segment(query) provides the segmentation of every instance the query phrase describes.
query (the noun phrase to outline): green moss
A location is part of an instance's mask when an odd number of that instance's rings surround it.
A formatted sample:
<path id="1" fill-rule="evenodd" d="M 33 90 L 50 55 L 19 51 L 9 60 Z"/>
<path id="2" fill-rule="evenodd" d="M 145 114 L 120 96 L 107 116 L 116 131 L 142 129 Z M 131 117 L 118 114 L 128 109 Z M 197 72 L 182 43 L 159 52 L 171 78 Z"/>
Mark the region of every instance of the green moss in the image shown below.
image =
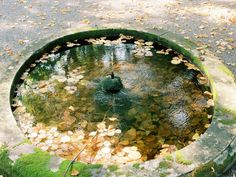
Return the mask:
<path id="1" fill-rule="evenodd" d="M 227 120 L 220 120 L 219 122 L 225 125 L 232 125 L 236 124 L 236 119 L 229 119 Z"/>
<path id="2" fill-rule="evenodd" d="M 204 164 L 197 168 L 191 173 L 191 177 L 198 177 L 207 176 L 211 177 L 220 176 L 226 170 L 229 165 L 231 165 L 234 160 L 234 156 L 229 156 L 229 155 L 222 161 L 224 162 L 218 161 L 220 162 L 214 162 L 215 160 L 210 162 L 206 164 Z M 221 159 L 220 156 L 219 159 Z M 230 151 L 229 149 L 228 151 Z"/>
<path id="3" fill-rule="evenodd" d="M 165 155 L 165 159 L 171 161 L 173 161 L 173 156 L 171 155 L 167 155 L 166 157 Z"/>
<path id="4" fill-rule="evenodd" d="M 214 171 L 215 169 L 215 164 L 212 162 L 208 163 L 206 166 L 205 164 L 199 167 L 192 172 L 190 176 L 193 177 L 201 177 L 205 176 L 210 177 L 215 177 L 216 175 Z"/>
<path id="5" fill-rule="evenodd" d="M 232 125 L 236 124 L 236 111 L 234 110 L 228 109 L 224 107 L 220 106 L 218 106 L 215 108 L 214 115 L 221 118 L 223 117 L 224 119 L 219 120 L 220 123 L 227 125 Z"/>
<path id="6" fill-rule="evenodd" d="M 25 139 L 21 142 L 19 143 L 12 147 L 14 148 L 21 145 L 26 144 L 31 144 L 31 141 L 30 140 L 26 138 L 27 139 Z"/>
<path id="7" fill-rule="evenodd" d="M 99 169 L 103 166 L 99 164 L 86 164 L 78 162 L 76 162 L 75 164 L 74 162 L 73 169 L 79 171 L 80 177 L 91 177 L 92 175 L 92 170 L 97 169 Z M 68 166 L 70 162 L 71 161 L 67 160 L 65 162 L 64 160 L 59 168 L 59 171 L 57 173 L 58 176 L 62 176 L 66 170 L 66 169 Z M 68 175 L 71 173 L 69 172 L 67 176 L 69 177 L 72 175 Z"/>
<path id="8" fill-rule="evenodd" d="M 137 169 L 139 169 L 140 165 L 139 163 L 135 163 L 134 165 L 133 163 L 133 167 Z"/>
<path id="9" fill-rule="evenodd" d="M 179 151 L 177 151 L 175 152 L 176 158 L 176 162 L 181 164 L 188 165 L 192 164 L 192 161 L 185 159 L 184 155 Z"/>
<path id="10" fill-rule="evenodd" d="M 229 109 L 221 106 L 220 108 L 219 106 L 219 111 L 221 111 L 221 112 L 234 115 L 236 118 L 236 110 Z"/>
<path id="11" fill-rule="evenodd" d="M 171 166 L 170 162 L 165 161 L 161 161 L 159 164 L 159 168 L 166 169 L 170 168 Z"/>
<path id="12" fill-rule="evenodd" d="M 17 159 L 15 163 L 13 164 L 11 160 L 8 157 L 8 155 L 7 150 L 1 150 L 0 153 L 0 174 L 6 175 L 4 176 L 19 177 L 62 177 L 67 168 L 70 161 L 67 160 L 62 162 L 57 172 L 52 172 L 49 167 L 50 158 L 51 158 L 49 154 L 47 152 L 43 152 L 39 150 L 36 150 L 36 152 L 32 154 L 23 155 L 21 158 Z M 73 164 L 73 169 L 78 170 L 80 173 L 79 177 L 88 177 L 92 176 L 92 171 L 96 169 L 99 170 L 102 166 L 99 164 L 85 164 L 78 162 L 77 162 Z M 70 172 L 69 170 L 67 177 L 71 177 Z"/>
<path id="13" fill-rule="evenodd" d="M 112 172 L 116 171 L 117 169 L 118 171 L 118 166 L 116 165 L 111 165 L 107 167 L 109 168 L 108 169 Z"/>
<path id="14" fill-rule="evenodd" d="M 17 159 L 17 160 L 12 168 L 13 168 L 12 172 L 15 176 L 22 177 L 42 177 L 40 176 L 48 177 L 52 177 L 54 174 L 49 168 L 50 155 L 47 153 L 40 151 L 37 150 L 35 153 L 31 154 L 23 155 L 21 158 Z"/>
<path id="15" fill-rule="evenodd" d="M 234 76 L 232 72 L 224 65 L 223 64 L 221 65 L 217 68 L 221 71 L 222 71 L 227 75 L 234 78 Z"/>
<path id="16" fill-rule="evenodd" d="M 160 173 L 160 177 L 166 177 L 171 173 L 167 172 L 162 172 L 164 173 Z"/>

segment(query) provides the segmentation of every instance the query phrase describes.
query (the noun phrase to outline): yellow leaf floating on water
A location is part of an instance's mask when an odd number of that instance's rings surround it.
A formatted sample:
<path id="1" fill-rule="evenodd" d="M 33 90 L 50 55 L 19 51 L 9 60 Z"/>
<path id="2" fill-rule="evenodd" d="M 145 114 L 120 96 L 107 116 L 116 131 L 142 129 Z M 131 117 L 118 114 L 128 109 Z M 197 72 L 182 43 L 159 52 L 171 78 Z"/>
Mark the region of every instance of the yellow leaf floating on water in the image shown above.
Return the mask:
<path id="1" fill-rule="evenodd" d="M 144 43 L 148 46 L 152 46 L 153 44 L 153 42 L 149 41 Z"/>
<path id="2" fill-rule="evenodd" d="M 69 108 L 68 109 L 72 111 L 75 111 L 75 108 L 73 106 L 69 106 Z"/>
<path id="3" fill-rule="evenodd" d="M 165 54 L 165 51 L 163 49 L 160 51 L 156 51 L 157 54 Z"/>
<path id="4" fill-rule="evenodd" d="M 195 133 L 192 138 L 194 140 L 198 140 L 200 137 L 198 133 Z"/>
<path id="5" fill-rule="evenodd" d="M 212 115 L 208 115 L 208 119 L 211 119 L 212 117 Z"/>
<path id="6" fill-rule="evenodd" d="M 214 105 L 214 100 L 213 99 L 209 99 L 207 102 L 207 107 L 215 106 Z"/>
<path id="7" fill-rule="evenodd" d="M 180 64 L 182 62 L 182 58 L 177 57 L 173 57 L 171 61 L 172 64 Z"/>
<path id="8" fill-rule="evenodd" d="M 107 118 L 111 121 L 115 121 L 119 120 L 115 117 L 114 117 Z"/>
<path id="9" fill-rule="evenodd" d="M 101 122 L 97 124 L 97 128 L 100 129 L 105 129 L 106 127 L 105 122 Z"/>
<path id="10" fill-rule="evenodd" d="M 208 91 L 204 91 L 204 95 L 208 97 L 208 98 L 212 98 L 213 94 L 212 93 Z"/>
<path id="11" fill-rule="evenodd" d="M 173 60 L 175 59 L 171 60 L 171 63 L 176 65 L 181 63 L 181 60 Z"/>
<path id="12" fill-rule="evenodd" d="M 94 136 L 98 133 L 95 131 L 93 131 L 89 133 L 89 136 Z"/>
<path id="13" fill-rule="evenodd" d="M 86 128 L 88 124 L 89 123 L 85 120 L 82 120 L 80 124 L 82 128 Z"/>
<path id="14" fill-rule="evenodd" d="M 187 67 L 187 69 L 191 70 L 191 69 L 199 71 L 199 69 L 197 67 L 190 63 L 186 62 L 184 63 Z"/>

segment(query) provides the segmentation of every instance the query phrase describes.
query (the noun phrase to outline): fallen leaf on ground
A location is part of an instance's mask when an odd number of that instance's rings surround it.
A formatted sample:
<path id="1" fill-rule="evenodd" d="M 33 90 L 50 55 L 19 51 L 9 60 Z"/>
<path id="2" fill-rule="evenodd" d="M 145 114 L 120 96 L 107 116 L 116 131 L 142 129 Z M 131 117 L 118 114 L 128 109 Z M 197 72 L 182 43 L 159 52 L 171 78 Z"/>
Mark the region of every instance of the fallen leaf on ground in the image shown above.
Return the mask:
<path id="1" fill-rule="evenodd" d="M 71 174 L 72 176 L 76 176 L 79 175 L 79 171 L 75 170 L 72 170 Z"/>

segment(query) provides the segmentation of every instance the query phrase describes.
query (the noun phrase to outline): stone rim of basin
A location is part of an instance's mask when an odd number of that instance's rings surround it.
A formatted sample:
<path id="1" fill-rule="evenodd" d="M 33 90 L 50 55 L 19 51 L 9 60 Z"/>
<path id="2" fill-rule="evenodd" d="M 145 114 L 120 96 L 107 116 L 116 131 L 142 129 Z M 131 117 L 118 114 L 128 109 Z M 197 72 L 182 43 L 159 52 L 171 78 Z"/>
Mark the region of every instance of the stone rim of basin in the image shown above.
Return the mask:
<path id="1" fill-rule="evenodd" d="M 75 38 L 81 37 L 85 38 L 89 36 L 94 37 L 122 34 L 137 36 L 142 35 L 142 38 L 152 41 L 153 40 L 182 54 L 188 58 L 204 72 L 208 77 L 210 81 L 215 105 L 214 116 L 211 125 L 203 135 L 198 140 L 182 149 L 162 158 L 144 162 L 137 168 L 133 166 L 123 167 L 118 169 L 119 174 L 129 174 L 133 175 L 140 174 L 147 174 L 154 177 L 157 174 L 161 174 L 163 169 L 169 175 L 178 175 L 191 173 L 195 175 L 199 173 L 211 173 L 213 168 L 213 173 L 218 175 L 229 167 L 233 161 L 233 156 L 236 154 L 235 149 L 236 144 L 235 135 L 235 103 L 235 98 L 231 96 L 236 94 L 236 86 L 233 75 L 222 62 L 217 59 L 210 51 L 206 50 L 206 53 L 203 55 L 199 52 L 195 44 L 175 34 L 163 30 L 153 29 L 140 29 L 140 31 L 125 29 L 104 29 L 96 30 L 89 28 L 75 31 L 71 31 L 60 35 L 51 37 L 40 42 L 31 45 L 30 48 L 23 51 L 21 56 L 18 56 L 18 63 L 13 64 L 16 70 L 9 70 L 3 78 L 0 88 L 0 100 L 6 100 L 6 102 L 0 104 L 1 111 L 5 127 L 0 133 L 0 141 L 11 147 L 10 152 L 14 152 L 15 147 L 24 148 L 24 144 L 18 144 L 24 142 L 24 138 L 23 134 L 17 126 L 16 122 L 12 114 L 10 106 L 10 101 L 13 96 L 16 84 L 24 70 L 31 64 L 35 55 L 37 56 L 56 45 L 66 41 L 71 41 Z M 19 148 L 14 156 L 20 157 Z M 107 168 L 106 173 L 116 173 L 116 171 L 112 172 Z M 29 152 L 29 150 L 26 152 L 22 150 L 23 154 Z M 5 137 L 4 132 L 9 132 Z"/>

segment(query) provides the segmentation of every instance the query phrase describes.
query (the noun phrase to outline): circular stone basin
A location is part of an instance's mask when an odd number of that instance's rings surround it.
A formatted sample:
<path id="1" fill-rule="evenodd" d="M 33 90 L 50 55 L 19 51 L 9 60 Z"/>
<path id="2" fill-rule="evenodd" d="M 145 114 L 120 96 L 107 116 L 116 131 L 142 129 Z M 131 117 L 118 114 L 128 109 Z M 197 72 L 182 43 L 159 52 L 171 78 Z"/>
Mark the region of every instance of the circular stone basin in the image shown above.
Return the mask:
<path id="1" fill-rule="evenodd" d="M 31 142 L 41 149 L 68 159 L 80 154 L 77 160 L 88 163 L 117 164 L 131 164 L 143 162 L 173 152 L 186 146 L 199 138 L 210 125 L 213 109 L 213 102 L 208 79 L 198 68 L 182 55 L 155 42 L 121 34 L 119 36 L 78 39 L 59 45 L 48 51 L 39 55 L 21 77 L 15 92 L 12 108 L 20 127 Z M 109 79 L 112 72 L 121 79 L 122 84 L 116 92 L 107 92 L 104 86 L 104 80 Z"/>

